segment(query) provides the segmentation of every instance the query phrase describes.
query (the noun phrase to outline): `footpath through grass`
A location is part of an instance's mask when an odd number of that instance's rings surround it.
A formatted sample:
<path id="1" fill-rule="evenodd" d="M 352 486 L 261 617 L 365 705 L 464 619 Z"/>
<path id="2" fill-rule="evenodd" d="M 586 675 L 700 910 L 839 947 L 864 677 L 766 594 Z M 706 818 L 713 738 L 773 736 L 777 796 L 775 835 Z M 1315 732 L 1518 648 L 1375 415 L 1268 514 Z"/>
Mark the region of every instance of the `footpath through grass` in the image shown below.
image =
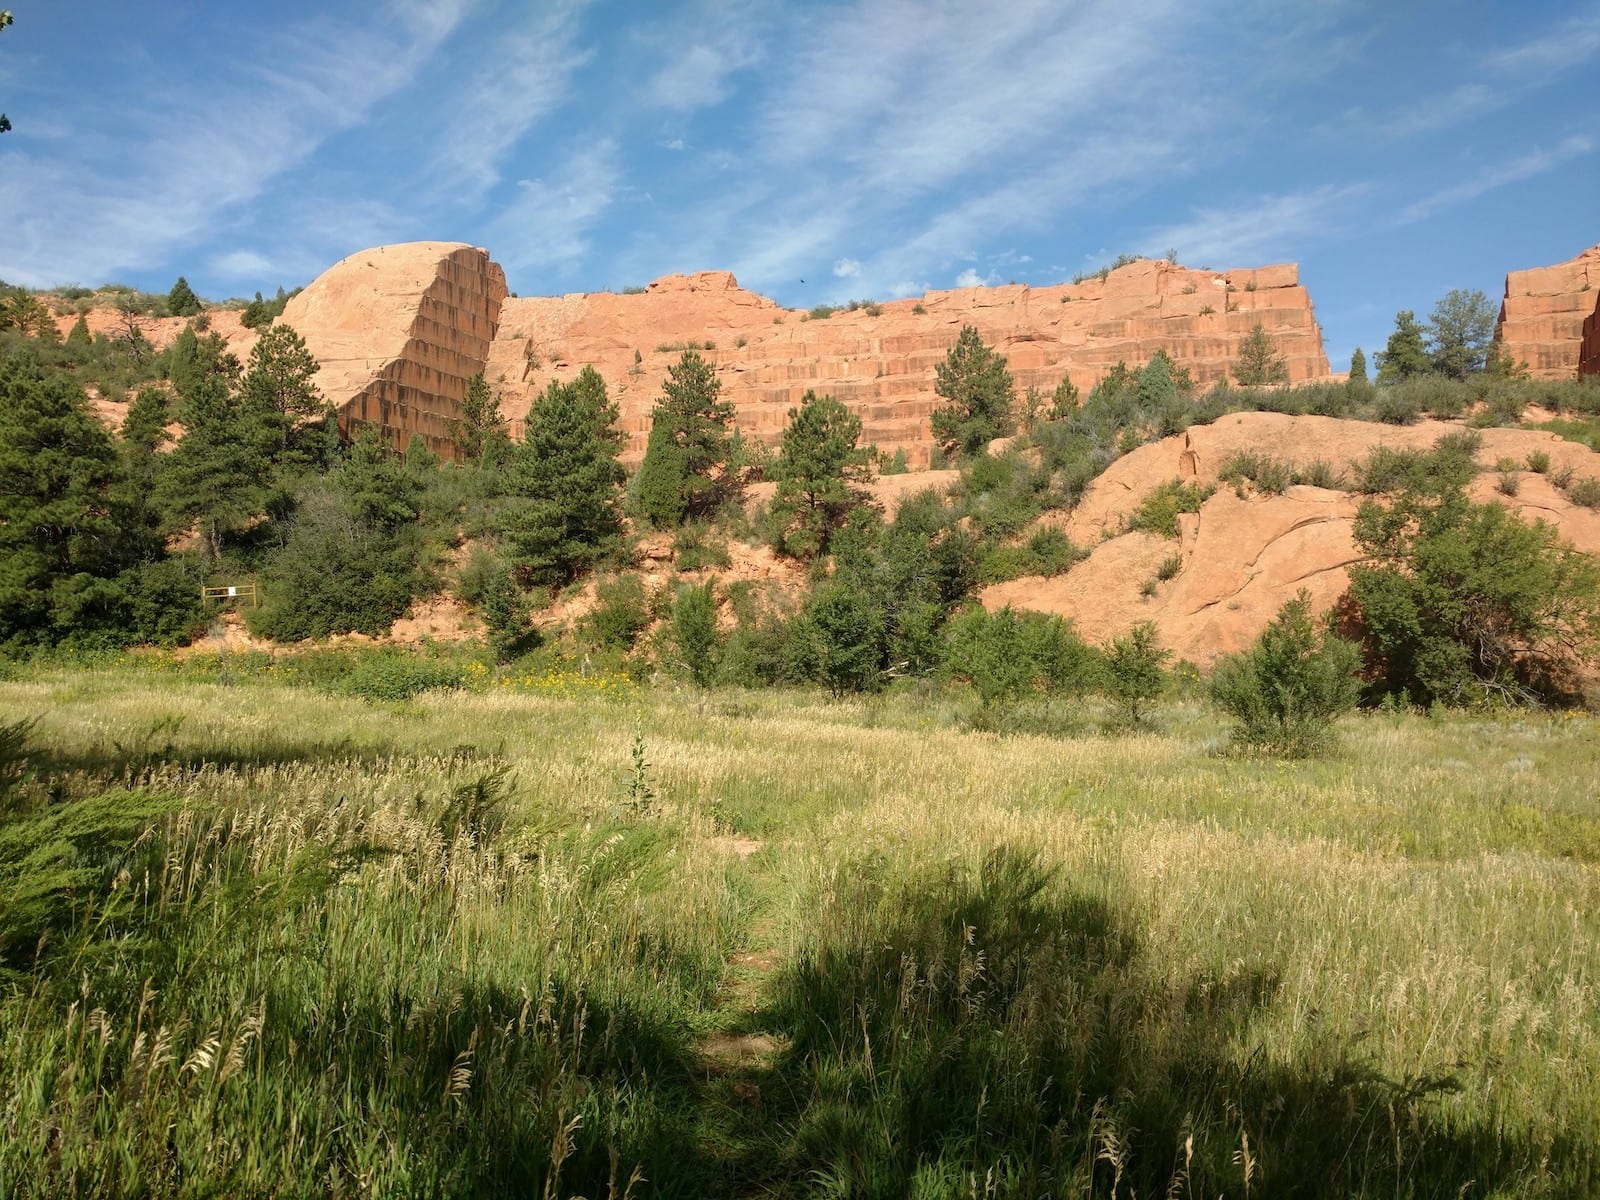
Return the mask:
<path id="1" fill-rule="evenodd" d="M 0 724 L 37 716 L 30 758 L 0 782 L 0 1195 L 1040 1196 L 1582 1197 L 1600 1192 L 1600 742 L 1590 718 L 1367 716 L 1347 722 L 1337 757 L 1289 765 L 1218 756 L 1218 719 L 1203 706 L 1171 705 L 1142 734 L 1099 734 L 1094 712 L 1056 713 L 1066 738 L 971 733 L 938 694 L 835 704 L 808 695 L 621 692 L 616 696 L 434 693 L 393 705 L 252 680 L 231 686 L 117 670 L 61 670 L 0 684 Z"/>

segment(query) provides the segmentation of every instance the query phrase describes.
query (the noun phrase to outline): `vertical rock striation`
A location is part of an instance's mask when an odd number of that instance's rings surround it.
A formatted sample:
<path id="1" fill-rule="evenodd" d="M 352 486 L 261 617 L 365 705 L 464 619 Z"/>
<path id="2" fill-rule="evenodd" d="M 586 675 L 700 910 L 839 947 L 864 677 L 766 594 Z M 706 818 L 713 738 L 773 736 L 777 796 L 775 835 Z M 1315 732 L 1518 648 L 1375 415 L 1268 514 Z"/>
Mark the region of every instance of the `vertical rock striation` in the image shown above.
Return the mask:
<path id="1" fill-rule="evenodd" d="M 498 327 L 506 289 L 505 275 L 484 250 L 459 243 L 419 242 L 367 249 L 341 260 L 290 301 L 281 319 L 303 337 L 321 366 L 316 383 L 338 410 L 341 431 L 348 434 L 364 426 L 377 428 L 386 442 L 403 450 L 418 436 L 436 453 L 453 457 L 452 425 L 459 417 L 468 379 L 483 368 Z"/>
<path id="2" fill-rule="evenodd" d="M 808 388 L 834 395 L 863 418 L 863 440 L 888 451 L 904 450 L 912 467 L 927 467 L 933 449 L 928 417 L 940 401 L 934 392 L 935 370 L 967 323 L 1006 357 L 1021 394 L 1031 385 L 1047 395 L 1066 377 L 1085 392 L 1119 361 L 1136 367 L 1163 349 L 1205 385 L 1228 376 L 1242 340 L 1258 322 L 1274 338 L 1295 383 L 1328 375 L 1328 364 L 1309 297 L 1293 264 L 1221 272 L 1189 269 L 1158 260 L 1142 260 L 1076 284 L 959 289 L 828 313 L 787 310 L 741 287 L 727 271 L 669 276 L 635 292 L 507 300 L 486 371 L 506 416 L 515 423 L 551 379 L 568 379 L 587 364 L 601 372 L 620 408 L 630 462 L 642 457 L 651 413 L 668 366 L 691 344 L 716 365 L 741 430 L 773 442 Z"/>
<path id="3" fill-rule="evenodd" d="M 1503 351 L 1513 362 L 1526 362 L 1533 379 L 1571 379 L 1579 372 L 1580 348 L 1584 343 L 1585 320 L 1594 312 L 1600 287 L 1600 244 L 1563 263 L 1508 273 L 1496 334 Z"/>

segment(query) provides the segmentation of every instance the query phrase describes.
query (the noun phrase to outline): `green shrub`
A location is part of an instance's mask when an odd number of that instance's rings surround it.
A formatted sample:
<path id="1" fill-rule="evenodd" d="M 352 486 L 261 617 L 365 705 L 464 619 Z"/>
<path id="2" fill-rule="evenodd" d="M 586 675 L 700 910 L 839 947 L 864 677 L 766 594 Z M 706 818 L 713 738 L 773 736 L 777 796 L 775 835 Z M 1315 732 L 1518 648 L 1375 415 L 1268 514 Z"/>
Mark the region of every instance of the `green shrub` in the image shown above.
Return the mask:
<path id="1" fill-rule="evenodd" d="M 678 530 L 674 537 L 673 548 L 677 571 L 688 572 L 710 568 L 727 569 L 732 563 L 726 539 L 714 526 L 704 522 L 691 522 Z"/>
<path id="2" fill-rule="evenodd" d="M 1551 463 L 1548 453 L 1541 451 L 1528 452 L 1525 462 L 1528 471 L 1538 474 L 1545 474 L 1549 472 Z"/>
<path id="3" fill-rule="evenodd" d="M 679 590 L 673 604 L 671 615 L 672 638 L 678 659 L 697 687 L 708 687 L 714 678 L 720 656 L 722 641 L 717 625 L 717 605 L 713 581 L 708 580 L 704 585 L 683 587 Z"/>
<path id="4" fill-rule="evenodd" d="M 1135 626 L 1126 637 L 1115 639 L 1104 654 L 1101 678 L 1104 694 L 1120 707 L 1129 724 L 1138 725 L 1142 721 L 1146 705 L 1160 697 L 1167 683 L 1164 665 L 1172 653 L 1157 644 L 1155 625 L 1146 622 Z"/>
<path id="5" fill-rule="evenodd" d="M 1340 490 L 1345 484 L 1346 476 L 1344 470 L 1337 470 L 1325 460 L 1317 459 L 1296 468 L 1291 475 L 1291 483 L 1329 490 Z"/>
<path id="6" fill-rule="evenodd" d="M 1183 565 L 1182 555 L 1175 553 L 1164 559 L 1157 569 L 1156 578 L 1162 582 L 1170 581 L 1180 573 Z"/>
<path id="7" fill-rule="evenodd" d="M 1212 488 L 1175 479 L 1161 485 L 1145 497 L 1128 521 L 1127 529 L 1145 531 L 1169 538 L 1178 538 L 1178 515 L 1182 513 L 1197 513 L 1213 492 Z"/>
<path id="8" fill-rule="evenodd" d="M 1281 494 L 1291 482 L 1291 470 L 1285 462 L 1272 456 L 1249 451 L 1236 452 L 1219 470 L 1219 478 L 1242 490 L 1242 484 L 1247 481 L 1253 484 L 1262 494 L 1276 495 Z"/>
<path id="9" fill-rule="evenodd" d="M 597 603 L 585 619 L 585 627 L 594 644 L 601 647 L 629 651 L 650 622 L 650 612 L 643 584 L 638 574 L 625 574 L 597 587 Z"/>
<path id="10" fill-rule="evenodd" d="M 1092 647 L 1077 637 L 1069 621 L 1033 612 L 1016 612 L 1008 606 L 992 614 L 977 606 L 952 619 L 947 629 L 948 650 L 946 665 L 953 675 L 971 682 L 985 705 L 1016 701 L 1033 692 L 1081 694 L 1089 690 L 1098 676 L 1098 657 Z"/>
<path id="11" fill-rule="evenodd" d="M 463 670 L 458 664 L 422 658 L 399 651 L 387 651 L 363 655 L 352 672 L 343 679 L 341 690 L 368 700 L 396 702 L 406 700 L 425 691 L 459 688 L 463 682 Z"/>
<path id="12" fill-rule="evenodd" d="M 1591 509 L 1600 509 L 1600 480 L 1594 477 L 1586 476 L 1568 482 L 1564 489 L 1564 493 L 1570 502 Z"/>
<path id="13" fill-rule="evenodd" d="M 1354 643 L 1317 631 L 1311 617 L 1310 594 L 1303 590 L 1287 603 L 1248 651 L 1222 659 L 1213 673 L 1211 692 L 1214 701 L 1239 723 L 1233 735 L 1236 744 L 1287 757 L 1303 757 L 1322 751 L 1331 743 L 1335 719 L 1355 707 L 1360 693 L 1360 650 Z"/>

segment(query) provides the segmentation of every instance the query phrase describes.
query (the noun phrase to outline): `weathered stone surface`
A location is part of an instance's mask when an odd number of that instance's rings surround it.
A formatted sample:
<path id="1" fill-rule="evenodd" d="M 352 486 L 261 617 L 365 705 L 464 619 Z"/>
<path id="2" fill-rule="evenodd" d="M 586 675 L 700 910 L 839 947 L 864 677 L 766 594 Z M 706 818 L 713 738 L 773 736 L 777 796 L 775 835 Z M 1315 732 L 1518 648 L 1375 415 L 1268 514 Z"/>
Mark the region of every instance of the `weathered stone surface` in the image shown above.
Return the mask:
<path id="1" fill-rule="evenodd" d="M 1595 292 L 1597 298 L 1595 310 L 1586 318 L 1583 325 L 1579 361 L 1579 376 L 1600 375 L 1600 289 Z"/>
<path id="2" fill-rule="evenodd" d="M 378 428 L 386 441 L 403 449 L 418 436 L 437 454 L 452 456 L 451 425 L 459 417 L 468 379 L 482 369 L 498 327 L 506 286 L 503 272 L 484 250 L 458 243 L 420 242 L 366 249 L 336 264 L 289 301 L 281 320 L 296 330 L 321 365 L 316 384 L 339 411 L 340 428 L 347 433 L 365 426 Z"/>
<path id="3" fill-rule="evenodd" d="M 1075 543 L 1094 547 L 1091 556 L 1061 577 L 1019 579 L 985 589 L 981 601 L 992 609 L 1006 604 L 1072 617 L 1081 633 L 1095 642 L 1121 635 L 1140 621 L 1154 621 L 1162 643 L 1181 657 L 1202 665 L 1250 644 L 1286 600 L 1305 587 L 1319 610 L 1332 605 L 1348 586 L 1347 568 L 1358 559 L 1351 530 L 1361 496 L 1295 485 L 1279 496 L 1241 495 L 1222 484 L 1197 514 L 1180 517 L 1178 541 L 1122 531 L 1126 520 L 1153 489 L 1175 478 L 1215 484 L 1218 470 L 1238 451 L 1267 452 L 1301 467 L 1317 459 L 1346 472 L 1378 446 L 1426 449 L 1443 433 L 1461 427 L 1432 421 L 1401 427 L 1326 418 L 1248 412 L 1137 449 L 1119 460 L 1091 485 L 1077 509 L 1062 524 Z M 1489 469 L 1475 478 L 1468 492 L 1478 502 L 1496 501 L 1518 510 L 1525 520 L 1544 519 L 1581 550 L 1600 553 L 1600 513 L 1573 504 L 1542 475 L 1521 471 L 1514 499 L 1497 492 L 1498 475 Z M 1545 432 L 1519 429 L 1487 429 L 1476 461 L 1487 469 L 1503 458 L 1523 463 L 1534 450 L 1549 456 L 1552 471 L 1571 469 L 1575 476 L 1600 477 L 1600 454 Z M 1171 554 L 1182 559 L 1179 573 L 1146 596 L 1143 588 Z"/>
<path id="4" fill-rule="evenodd" d="M 1594 314 L 1600 287 L 1600 244 L 1562 264 L 1508 273 L 1496 334 L 1504 352 L 1513 362 L 1526 362 L 1532 379 L 1570 379 L 1578 372 L 1587 319 Z"/>
<path id="5" fill-rule="evenodd" d="M 745 433 L 776 442 L 791 409 L 809 389 L 834 395 L 863 417 L 865 441 L 889 451 L 903 448 L 913 469 L 928 466 L 933 448 L 928 417 L 939 401 L 934 392 L 935 370 L 967 323 L 1007 358 L 1020 392 L 1032 385 L 1047 394 L 1066 376 L 1085 392 L 1120 360 L 1137 366 L 1162 348 L 1205 385 L 1227 375 L 1241 340 L 1257 322 L 1273 335 L 1295 382 L 1327 376 L 1328 366 L 1310 301 L 1292 264 L 1227 272 L 1197 271 L 1156 260 L 1143 260 L 1081 283 L 1044 287 L 1018 285 L 940 291 L 813 319 L 741 288 L 726 271 L 667 277 L 634 294 L 602 293 L 507 300 L 486 371 L 514 428 L 532 400 L 553 379 L 570 379 L 586 364 L 600 371 L 621 411 L 621 425 L 629 438 L 625 460 L 639 461 L 666 369 L 690 343 L 715 364 Z"/>

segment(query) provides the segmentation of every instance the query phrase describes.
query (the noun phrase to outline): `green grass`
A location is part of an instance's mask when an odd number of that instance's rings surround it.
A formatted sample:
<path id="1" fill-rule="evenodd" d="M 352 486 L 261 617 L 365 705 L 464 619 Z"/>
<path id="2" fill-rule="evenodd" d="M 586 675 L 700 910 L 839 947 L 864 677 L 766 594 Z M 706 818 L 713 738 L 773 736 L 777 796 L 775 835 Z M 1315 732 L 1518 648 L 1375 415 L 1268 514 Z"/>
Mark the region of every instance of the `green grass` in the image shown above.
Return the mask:
<path id="1" fill-rule="evenodd" d="M 1016 724 L 1077 730 L 1072 738 L 972 732 L 964 695 L 916 688 L 842 704 L 804 693 L 703 693 L 575 687 L 429 691 L 391 702 L 275 682 L 265 668 L 232 676 L 115 664 L 40 669 L 0 684 L 0 727 L 34 716 L 31 757 L 0 788 L 0 1195 L 284 1194 L 686 1196 L 1588 1196 L 1600 1182 L 1600 740 L 1590 717 L 1362 715 L 1343 722 L 1339 755 L 1295 764 L 1225 755 L 1222 719 L 1197 702 L 1169 703 L 1142 733 L 1113 735 L 1095 702 L 1044 704 Z"/>

